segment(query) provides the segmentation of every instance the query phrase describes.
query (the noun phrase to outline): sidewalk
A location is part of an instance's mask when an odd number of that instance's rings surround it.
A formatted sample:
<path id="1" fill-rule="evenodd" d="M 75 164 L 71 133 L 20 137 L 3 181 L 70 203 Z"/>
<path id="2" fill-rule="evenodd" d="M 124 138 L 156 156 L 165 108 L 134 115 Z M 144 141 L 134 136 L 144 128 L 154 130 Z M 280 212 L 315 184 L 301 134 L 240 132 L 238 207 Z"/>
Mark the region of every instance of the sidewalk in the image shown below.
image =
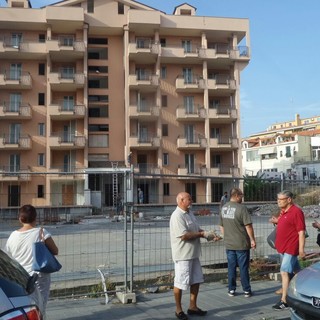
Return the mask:
<path id="1" fill-rule="evenodd" d="M 154 293 L 137 294 L 135 304 L 123 304 L 114 296 L 109 297 L 109 303 L 105 306 L 103 297 L 94 299 L 84 298 L 76 300 L 53 300 L 49 301 L 47 309 L 47 320 L 61 320 L 65 319 L 82 320 L 136 320 L 169 319 L 175 319 L 175 306 L 172 290 L 166 292 Z M 205 317 L 189 316 L 190 320 L 208 319 L 227 320 L 290 320 L 290 310 L 276 311 L 271 308 L 276 303 L 280 297 L 273 292 L 280 287 L 280 283 L 275 281 L 258 281 L 252 283 L 253 296 L 245 299 L 238 285 L 238 295 L 230 298 L 227 294 L 227 286 L 218 282 L 206 283 L 201 285 L 198 300 L 199 307 L 209 312 Z M 189 293 L 184 291 L 183 298 L 184 311 L 187 312 Z"/>

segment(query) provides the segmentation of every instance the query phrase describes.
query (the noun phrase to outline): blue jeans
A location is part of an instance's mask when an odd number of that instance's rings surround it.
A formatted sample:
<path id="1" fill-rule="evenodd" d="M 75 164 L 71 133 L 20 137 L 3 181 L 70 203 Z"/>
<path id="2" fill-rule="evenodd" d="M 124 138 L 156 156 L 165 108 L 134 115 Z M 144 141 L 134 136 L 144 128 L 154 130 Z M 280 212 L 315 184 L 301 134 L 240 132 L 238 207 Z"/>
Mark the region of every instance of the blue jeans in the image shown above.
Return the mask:
<path id="1" fill-rule="evenodd" d="M 242 287 L 244 292 L 250 292 L 251 288 L 249 275 L 249 271 L 250 251 L 248 250 L 226 250 L 228 265 L 228 290 L 236 290 L 236 277 L 237 265 L 240 270 L 240 276 Z"/>

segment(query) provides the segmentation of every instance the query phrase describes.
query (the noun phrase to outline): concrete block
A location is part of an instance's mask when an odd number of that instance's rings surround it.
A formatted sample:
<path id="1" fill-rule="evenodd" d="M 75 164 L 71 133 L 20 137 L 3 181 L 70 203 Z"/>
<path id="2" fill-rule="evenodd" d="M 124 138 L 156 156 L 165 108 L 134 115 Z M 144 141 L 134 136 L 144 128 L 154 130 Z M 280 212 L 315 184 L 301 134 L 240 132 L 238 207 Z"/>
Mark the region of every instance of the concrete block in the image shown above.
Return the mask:
<path id="1" fill-rule="evenodd" d="M 116 289 L 116 296 L 122 304 L 127 304 L 136 303 L 136 295 L 135 293 L 125 292 L 125 288 L 122 286 L 117 286 Z"/>

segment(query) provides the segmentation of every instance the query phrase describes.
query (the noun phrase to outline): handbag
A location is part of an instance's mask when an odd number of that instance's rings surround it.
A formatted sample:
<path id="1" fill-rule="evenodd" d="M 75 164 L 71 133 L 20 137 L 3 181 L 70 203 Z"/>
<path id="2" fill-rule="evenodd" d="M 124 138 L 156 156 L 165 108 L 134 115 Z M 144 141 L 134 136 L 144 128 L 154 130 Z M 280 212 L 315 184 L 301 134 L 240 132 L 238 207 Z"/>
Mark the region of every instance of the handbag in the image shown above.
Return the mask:
<path id="1" fill-rule="evenodd" d="M 39 272 L 46 273 L 53 273 L 59 271 L 62 267 L 62 266 L 56 258 L 50 251 L 47 247 L 44 241 L 43 228 L 40 228 L 40 241 L 36 242 L 33 243 L 33 249 L 32 247 L 33 255 L 33 260 L 32 269 Z"/>
<path id="2" fill-rule="evenodd" d="M 270 234 L 268 235 L 267 240 L 268 243 L 271 248 L 276 249 L 275 244 L 276 235 L 277 227 L 274 227 L 274 228 Z"/>

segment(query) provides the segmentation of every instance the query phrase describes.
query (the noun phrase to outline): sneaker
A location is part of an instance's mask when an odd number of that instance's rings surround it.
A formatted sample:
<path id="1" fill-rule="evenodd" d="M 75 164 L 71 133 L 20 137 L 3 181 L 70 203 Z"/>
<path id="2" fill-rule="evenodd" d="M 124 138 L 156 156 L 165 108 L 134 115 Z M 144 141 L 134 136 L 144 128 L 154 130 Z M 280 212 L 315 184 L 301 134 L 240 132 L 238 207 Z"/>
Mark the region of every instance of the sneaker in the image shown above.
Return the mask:
<path id="1" fill-rule="evenodd" d="M 248 298 L 252 296 L 252 292 L 250 291 L 245 291 L 244 293 L 244 297 Z"/>
<path id="2" fill-rule="evenodd" d="M 231 297 L 235 296 L 235 290 L 229 290 L 228 293 L 229 296 Z"/>
<path id="3" fill-rule="evenodd" d="M 281 300 L 271 308 L 273 308 L 273 309 L 278 311 L 285 310 L 289 308 L 288 304 L 284 302 Z"/>

